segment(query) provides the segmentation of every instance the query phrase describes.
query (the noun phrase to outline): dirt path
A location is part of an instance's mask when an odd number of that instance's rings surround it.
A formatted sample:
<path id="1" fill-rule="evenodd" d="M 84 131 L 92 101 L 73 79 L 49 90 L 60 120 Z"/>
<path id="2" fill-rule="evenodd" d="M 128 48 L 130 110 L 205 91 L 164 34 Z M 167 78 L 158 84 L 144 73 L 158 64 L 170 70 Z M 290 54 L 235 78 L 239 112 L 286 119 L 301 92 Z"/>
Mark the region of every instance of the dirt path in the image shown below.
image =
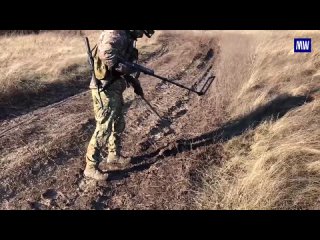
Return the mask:
<path id="1" fill-rule="evenodd" d="M 95 123 L 92 115 L 90 92 L 83 92 L 58 103 L 41 108 L 16 118 L 0 122 L 0 199 L 1 209 L 187 209 L 193 207 L 194 188 L 199 184 L 198 171 L 207 165 L 215 155 L 215 162 L 219 160 L 220 145 L 200 146 L 193 150 L 191 145 L 183 149 L 178 142 L 200 136 L 217 127 L 218 123 L 208 97 L 214 93 L 214 83 L 205 97 L 199 97 L 175 86 L 166 84 L 146 76 L 142 76 L 141 80 L 146 97 L 157 110 L 171 121 L 160 121 L 142 100 L 135 97 L 130 89 L 126 94 L 127 110 L 126 119 L 127 125 L 123 140 L 125 154 L 133 157 L 132 166 L 124 171 L 110 173 L 110 180 L 104 183 L 97 183 L 83 178 L 84 158 L 87 144 L 93 132 Z M 187 86 L 191 86 L 200 80 L 214 77 L 214 64 L 217 57 L 217 44 L 215 40 L 202 36 L 190 36 L 168 33 L 160 35 L 158 41 L 161 46 L 154 54 L 148 56 L 142 63 L 156 70 L 157 74 L 172 78 Z"/>

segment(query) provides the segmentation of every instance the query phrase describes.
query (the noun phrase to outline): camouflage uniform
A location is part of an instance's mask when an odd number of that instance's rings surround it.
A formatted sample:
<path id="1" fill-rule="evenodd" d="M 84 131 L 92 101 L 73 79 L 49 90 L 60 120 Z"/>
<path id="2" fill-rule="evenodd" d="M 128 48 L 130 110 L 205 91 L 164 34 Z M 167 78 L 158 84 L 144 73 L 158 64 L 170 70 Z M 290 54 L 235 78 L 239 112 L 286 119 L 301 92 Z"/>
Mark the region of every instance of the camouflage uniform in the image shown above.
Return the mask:
<path id="1" fill-rule="evenodd" d="M 92 94 L 96 124 L 96 129 L 89 143 L 86 156 L 87 162 L 91 162 L 98 163 L 102 160 L 100 154 L 100 148 L 108 148 L 108 160 L 112 161 L 113 160 L 119 158 L 121 150 L 121 135 L 125 128 L 125 122 L 123 110 L 124 102 L 122 95 L 127 85 L 125 80 L 122 76 L 122 73 L 127 73 L 124 68 L 111 75 L 113 83 L 104 91 L 99 93 L 94 81 L 92 80 L 89 87 L 92 89 Z M 133 49 L 133 41 L 124 30 L 104 30 L 99 39 L 97 53 L 98 58 L 101 59 L 103 64 L 107 65 L 110 69 L 117 64 L 117 60 L 116 56 L 120 56 L 127 60 L 130 60 Z M 107 75 L 106 79 L 101 80 L 102 84 L 104 84 L 111 80 Z"/>
<path id="2" fill-rule="evenodd" d="M 109 155 L 119 156 L 121 148 L 120 149 L 121 139 L 121 135 L 125 128 L 125 123 L 123 111 L 123 107 L 124 103 L 122 94 L 126 87 L 126 84 L 122 78 L 119 78 L 115 83 L 111 85 L 107 91 L 100 92 L 100 97 L 97 89 L 92 89 L 92 94 L 95 118 L 96 120 L 96 128 L 94 133 L 89 143 L 87 151 L 87 161 L 99 162 L 101 161 L 100 156 L 100 149 L 104 147 L 108 148 Z M 102 103 L 101 105 L 100 100 Z"/>
<path id="3" fill-rule="evenodd" d="M 151 30 L 122 30 L 104 30 L 100 36 L 94 56 L 95 60 L 94 69 L 96 77 L 103 86 L 107 86 L 104 91 L 100 92 L 94 77 L 89 85 L 92 90 L 93 103 L 96 122 L 96 128 L 87 148 L 86 159 L 86 168 L 84 171 L 84 176 L 99 180 L 107 180 L 107 174 L 101 172 L 97 166 L 101 160 L 101 148 L 108 149 L 108 156 L 107 163 L 125 166 L 129 163 L 127 158 L 120 156 L 121 150 L 121 135 L 125 128 L 125 122 L 123 110 L 124 102 L 122 95 L 129 83 L 133 87 L 136 94 L 143 96 L 143 92 L 138 79 L 129 75 L 135 72 L 119 62 L 119 58 L 131 62 L 137 60 L 138 56 L 138 52 L 134 45 L 135 40 L 142 37 L 144 33 L 148 37 L 152 36 Z"/>

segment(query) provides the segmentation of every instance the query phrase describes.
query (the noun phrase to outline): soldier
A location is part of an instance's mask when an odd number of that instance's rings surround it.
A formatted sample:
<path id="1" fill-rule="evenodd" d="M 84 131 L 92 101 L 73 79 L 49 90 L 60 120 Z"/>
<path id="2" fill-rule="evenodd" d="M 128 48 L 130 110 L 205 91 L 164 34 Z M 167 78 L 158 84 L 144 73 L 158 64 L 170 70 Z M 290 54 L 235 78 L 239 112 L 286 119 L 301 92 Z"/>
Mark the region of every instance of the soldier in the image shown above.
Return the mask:
<path id="1" fill-rule="evenodd" d="M 97 180 L 107 180 L 108 174 L 103 172 L 98 168 L 98 164 L 102 161 L 101 156 L 101 148 L 108 148 L 107 165 L 111 167 L 125 167 L 130 163 L 130 159 L 121 155 L 121 135 L 125 128 L 125 122 L 123 110 L 124 102 L 122 94 L 126 88 L 128 83 L 133 87 L 136 94 L 143 96 L 143 92 L 138 79 L 139 74 L 128 68 L 120 62 L 120 59 L 133 62 L 137 61 L 138 57 L 138 52 L 135 46 L 135 42 L 138 38 L 142 38 L 144 33 L 150 38 L 154 32 L 153 30 L 105 30 L 101 33 L 94 55 L 94 69 L 96 78 L 100 81 L 103 90 L 99 92 L 99 88 L 93 78 L 90 84 L 92 92 L 93 103 L 96 122 L 96 128 L 87 148 L 86 159 L 86 167 L 84 173 L 85 176 Z M 129 74 L 137 74 L 134 78 Z"/>

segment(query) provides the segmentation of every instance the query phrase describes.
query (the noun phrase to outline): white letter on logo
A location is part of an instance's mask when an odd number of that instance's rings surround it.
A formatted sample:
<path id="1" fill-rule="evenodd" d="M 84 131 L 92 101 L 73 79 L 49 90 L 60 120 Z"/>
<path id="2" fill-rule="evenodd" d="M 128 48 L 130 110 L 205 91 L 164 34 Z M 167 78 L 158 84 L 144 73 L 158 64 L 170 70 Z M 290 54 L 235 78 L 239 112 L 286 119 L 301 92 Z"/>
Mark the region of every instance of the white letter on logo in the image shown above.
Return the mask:
<path id="1" fill-rule="evenodd" d="M 296 48 L 297 50 L 301 50 L 302 45 L 302 41 L 297 41 L 296 44 Z"/>
<path id="2" fill-rule="evenodd" d="M 310 41 L 304 41 L 304 50 L 309 50 L 309 45 Z"/>

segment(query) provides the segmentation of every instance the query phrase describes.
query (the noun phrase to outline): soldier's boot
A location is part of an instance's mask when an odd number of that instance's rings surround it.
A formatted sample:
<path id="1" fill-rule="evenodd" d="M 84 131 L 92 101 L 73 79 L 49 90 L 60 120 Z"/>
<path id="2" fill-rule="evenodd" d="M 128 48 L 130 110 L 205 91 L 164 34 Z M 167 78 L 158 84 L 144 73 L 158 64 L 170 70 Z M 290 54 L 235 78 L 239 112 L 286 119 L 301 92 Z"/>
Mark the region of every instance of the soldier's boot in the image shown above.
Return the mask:
<path id="1" fill-rule="evenodd" d="M 85 177 L 93 179 L 97 181 L 103 181 L 107 180 L 108 176 L 108 174 L 106 173 L 102 173 L 100 169 L 98 168 L 98 164 L 93 162 L 87 161 L 86 167 L 84 171 L 84 175 Z"/>
<path id="2" fill-rule="evenodd" d="M 108 170 L 118 170 L 123 169 L 129 166 L 131 161 L 131 158 L 123 156 L 114 152 L 109 152 L 107 160 L 107 166 Z"/>

